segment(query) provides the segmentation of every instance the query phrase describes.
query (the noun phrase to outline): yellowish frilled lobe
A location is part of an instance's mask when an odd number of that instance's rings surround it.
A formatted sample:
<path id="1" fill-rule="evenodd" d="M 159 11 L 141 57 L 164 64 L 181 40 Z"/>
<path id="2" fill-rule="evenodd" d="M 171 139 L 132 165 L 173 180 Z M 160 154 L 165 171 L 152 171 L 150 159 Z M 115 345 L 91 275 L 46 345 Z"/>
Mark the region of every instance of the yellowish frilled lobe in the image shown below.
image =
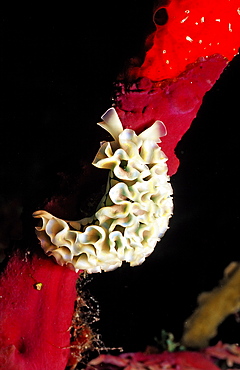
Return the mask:
<path id="1" fill-rule="evenodd" d="M 141 264 L 154 249 L 156 244 L 162 237 L 168 228 L 169 219 L 172 214 L 173 205 L 172 196 L 172 190 L 167 173 L 167 158 L 156 142 L 160 142 L 159 137 L 166 134 L 163 122 L 157 121 L 148 129 L 138 135 L 131 129 L 124 129 L 114 108 L 110 108 L 102 117 L 104 122 L 98 123 L 113 136 L 114 142 L 103 142 L 93 162 L 96 167 L 110 170 L 106 192 L 92 217 L 82 219 L 78 221 L 66 221 L 58 218 L 43 210 L 36 211 L 32 216 L 42 219 L 42 227 L 36 227 L 37 236 L 45 253 L 54 257 L 60 265 L 66 265 L 76 270 L 85 270 L 89 273 L 113 270 L 121 265 L 123 261 L 128 261 L 132 267 Z"/>

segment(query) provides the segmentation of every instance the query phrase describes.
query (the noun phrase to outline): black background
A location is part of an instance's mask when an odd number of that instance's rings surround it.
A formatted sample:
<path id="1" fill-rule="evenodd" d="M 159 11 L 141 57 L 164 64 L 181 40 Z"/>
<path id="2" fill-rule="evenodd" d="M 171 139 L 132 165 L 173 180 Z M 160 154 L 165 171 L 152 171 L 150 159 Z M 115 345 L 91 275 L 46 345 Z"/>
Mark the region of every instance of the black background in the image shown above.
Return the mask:
<path id="1" fill-rule="evenodd" d="M 113 83 L 126 66 L 130 57 L 144 57 L 143 47 L 146 36 L 155 29 L 152 20 L 153 1 L 142 2 L 131 0 L 117 3 L 112 6 L 107 2 L 90 2 L 79 8 L 58 9 L 54 15 L 48 13 L 47 9 L 26 14 L 1 16 L 1 85 L 2 97 L 0 147 L 0 190 L 2 236 L 8 229 L 10 234 L 14 226 L 9 215 L 9 225 L 3 222 L 6 205 L 12 208 L 22 206 L 23 211 L 21 219 L 15 221 L 23 226 L 9 238 L 9 244 L 28 248 L 37 247 L 34 231 L 34 221 L 31 216 L 33 211 L 43 206 L 48 198 L 63 191 L 67 198 L 79 185 L 82 198 L 86 197 L 84 184 L 81 192 L 81 176 L 84 164 L 92 161 L 102 139 L 102 131 L 95 126 L 100 117 L 112 104 Z M 175 211 L 168 231 L 153 253 L 143 265 L 133 268 L 126 265 L 112 272 L 93 275 L 87 289 L 99 301 L 101 321 L 96 325 L 106 346 L 113 347 L 122 346 L 125 351 L 145 350 L 146 345 L 154 343 L 154 337 L 160 338 L 162 329 L 173 332 L 179 340 L 184 320 L 190 315 L 196 305 L 196 297 L 200 292 L 211 289 L 218 284 L 224 269 L 231 261 L 239 259 L 239 114 L 240 59 L 237 55 L 224 72 L 220 79 L 206 96 L 196 119 L 177 147 L 176 152 L 181 162 L 178 172 L 171 179 L 174 190 Z M 220 328 L 218 337 L 229 342 L 239 341 L 239 324 L 231 316 Z M 87 183 L 91 191 L 98 191 L 101 181 L 91 176 Z M 60 174 L 64 174 L 64 182 Z"/>

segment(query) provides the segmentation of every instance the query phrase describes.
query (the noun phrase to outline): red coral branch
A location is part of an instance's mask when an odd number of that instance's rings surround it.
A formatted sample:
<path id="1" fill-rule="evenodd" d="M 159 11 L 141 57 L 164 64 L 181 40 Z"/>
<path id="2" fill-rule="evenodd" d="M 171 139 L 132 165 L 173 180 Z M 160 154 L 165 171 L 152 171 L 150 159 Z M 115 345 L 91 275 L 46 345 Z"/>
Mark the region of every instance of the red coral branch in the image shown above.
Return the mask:
<path id="1" fill-rule="evenodd" d="M 15 254 L 10 261 L 4 273 L 1 278 L 0 287 L 0 320 L 1 324 L 0 341 L 0 369 L 17 370 L 40 370 L 45 369 L 58 370 L 65 369 L 70 355 L 70 330 L 74 308 L 74 304 L 76 297 L 76 281 L 79 275 L 65 267 L 61 267 L 48 257 L 43 256 L 39 257 L 35 255 L 31 258 L 21 258 L 20 254 Z"/>
<path id="2" fill-rule="evenodd" d="M 200 59 L 193 64 L 187 67 L 186 71 L 176 78 L 163 81 L 158 83 L 154 82 L 147 78 L 142 78 L 128 85 L 120 81 L 116 86 L 116 96 L 115 98 L 116 110 L 125 128 L 131 128 L 139 132 L 148 127 L 156 120 L 162 120 L 167 128 L 167 136 L 162 138 L 161 148 L 168 157 L 168 167 L 170 176 L 174 174 L 177 170 L 179 162 L 175 155 L 174 150 L 184 133 L 188 130 L 200 107 L 205 94 L 214 84 L 227 64 L 227 60 L 220 55 L 216 55 L 206 59 Z"/>
<path id="3" fill-rule="evenodd" d="M 146 42 L 147 53 L 142 66 L 129 68 L 123 82 L 117 85 L 118 90 L 115 102 L 117 111 L 125 127 L 129 127 L 140 131 L 149 126 L 156 120 L 162 120 L 167 128 L 168 134 L 163 140 L 161 146 L 168 158 L 169 175 L 173 175 L 177 170 L 179 162 L 174 153 L 175 147 L 183 135 L 189 128 L 199 109 L 204 95 L 214 84 L 227 64 L 237 52 L 240 45 L 240 9 L 238 0 L 221 0 L 217 1 L 201 0 L 194 1 L 190 0 L 168 0 L 160 1 L 160 5 L 155 9 L 154 16 L 156 27 L 155 32 L 149 36 Z"/>
<path id="4" fill-rule="evenodd" d="M 142 353 L 127 353 L 119 356 L 101 355 L 89 363 L 86 370 L 110 369 L 112 364 L 115 369 L 145 369 L 149 370 L 153 369 L 158 370 L 168 369 L 189 370 L 219 370 L 219 368 L 203 354 L 195 352 L 190 352 L 186 351 L 184 352 L 177 352 L 173 353 L 165 352 L 161 354 L 149 355 Z"/>
<path id="5" fill-rule="evenodd" d="M 218 53 L 231 60 L 240 46 L 240 13 L 238 0 L 221 0 L 217 1 L 199 0 L 194 1 L 190 0 L 169 0 L 167 1 L 161 1 L 159 6 L 155 9 L 154 18 L 156 26 L 156 31 L 151 35 L 147 41 L 147 46 L 151 42 L 152 44 L 146 55 L 143 65 L 139 68 L 131 70 L 135 75 L 147 77 L 154 81 L 158 81 L 168 78 L 173 78 L 183 72 L 188 64 L 194 62 L 200 57 L 205 57 Z"/>

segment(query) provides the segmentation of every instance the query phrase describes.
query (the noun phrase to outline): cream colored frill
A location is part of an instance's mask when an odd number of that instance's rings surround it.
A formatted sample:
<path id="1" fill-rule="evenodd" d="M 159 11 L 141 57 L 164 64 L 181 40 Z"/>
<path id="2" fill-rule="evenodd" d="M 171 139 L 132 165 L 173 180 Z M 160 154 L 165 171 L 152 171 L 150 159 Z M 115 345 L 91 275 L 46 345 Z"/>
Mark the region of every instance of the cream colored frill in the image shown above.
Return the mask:
<path id="1" fill-rule="evenodd" d="M 90 273 L 103 271 L 109 271 L 121 266 L 122 261 L 128 261 L 131 266 L 140 265 L 153 250 L 156 244 L 164 234 L 168 227 L 169 219 L 172 214 L 173 204 L 171 195 L 172 190 L 167 173 L 166 157 L 158 145 L 159 137 L 166 134 L 164 125 L 160 121 L 156 121 L 150 128 L 138 135 L 131 129 L 123 129 L 122 125 L 114 108 L 110 108 L 102 117 L 104 122 L 98 123 L 113 136 L 114 142 L 103 142 L 93 162 L 96 167 L 110 170 L 106 192 L 93 216 L 76 221 L 66 221 L 58 218 L 45 211 L 40 210 L 34 213 L 34 218 L 42 218 L 42 227 L 36 227 L 37 235 L 43 249 L 47 255 L 52 255 L 61 266 L 65 264 L 76 270 L 85 270 Z"/>

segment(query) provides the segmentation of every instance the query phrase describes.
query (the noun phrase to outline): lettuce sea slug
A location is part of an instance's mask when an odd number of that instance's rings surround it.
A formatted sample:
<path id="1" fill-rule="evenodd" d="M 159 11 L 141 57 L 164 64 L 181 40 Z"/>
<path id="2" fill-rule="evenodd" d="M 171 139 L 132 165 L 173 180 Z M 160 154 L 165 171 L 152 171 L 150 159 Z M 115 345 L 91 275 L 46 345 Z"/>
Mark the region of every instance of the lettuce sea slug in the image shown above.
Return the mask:
<path id="1" fill-rule="evenodd" d="M 115 140 L 111 142 L 103 142 L 93 162 L 96 167 L 110 170 L 105 194 L 100 202 L 94 215 L 77 221 L 68 221 L 60 219 L 43 210 L 36 211 L 32 216 L 42 219 L 42 226 L 36 228 L 37 235 L 43 249 L 47 255 L 52 255 L 60 265 L 66 265 L 75 270 L 85 270 L 89 273 L 112 270 L 120 266 L 124 260 L 129 262 L 131 266 L 141 264 L 154 249 L 156 244 L 166 232 L 173 208 L 172 193 L 172 188 L 169 182 L 168 169 L 166 162 L 167 158 L 158 145 L 159 137 L 166 135 L 166 130 L 164 125 L 161 121 L 157 121 L 149 128 L 138 135 L 131 129 L 123 129 L 122 124 L 114 108 L 110 108 L 101 118 L 105 121 L 98 124 L 108 131 Z"/>

